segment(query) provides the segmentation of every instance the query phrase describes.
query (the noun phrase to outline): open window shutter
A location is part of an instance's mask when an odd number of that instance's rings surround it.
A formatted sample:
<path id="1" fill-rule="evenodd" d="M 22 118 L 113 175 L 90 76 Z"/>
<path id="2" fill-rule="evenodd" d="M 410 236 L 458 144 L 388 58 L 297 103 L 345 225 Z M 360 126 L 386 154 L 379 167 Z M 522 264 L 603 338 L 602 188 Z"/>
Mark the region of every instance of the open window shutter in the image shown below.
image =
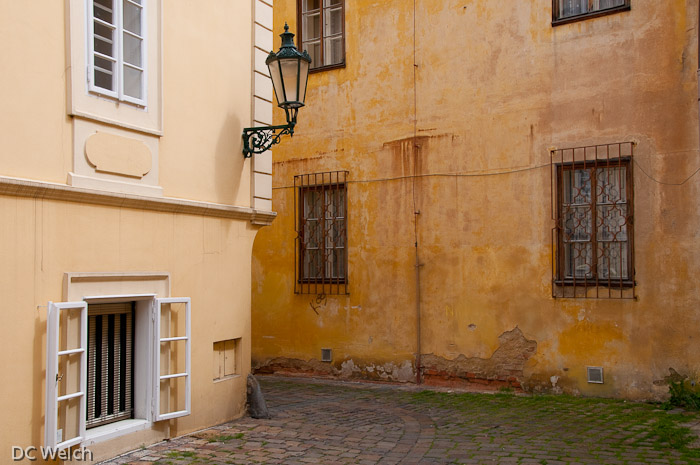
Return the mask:
<path id="1" fill-rule="evenodd" d="M 45 427 L 45 446 L 55 450 L 65 449 L 82 442 L 85 437 L 86 424 L 85 420 L 86 416 L 87 324 L 87 302 L 67 302 L 57 303 L 49 302 L 47 320 L 46 398 Z M 59 407 L 73 399 L 78 399 L 78 406 L 64 406 L 62 420 L 64 424 L 73 426 L 74 436 L 64 437 L 59 441 L 58 433 Z M 79 326 L 78 347 L 68 347 L 60 351 L 60 335 L 75 331 L 75 326 Z M 61 316 L 61 311 L 78 310 L 79 314 L 79 323 L 74 324 L 66 317 L 62 323 Z M 69 377 L 76 377 L 77 391 L 61 393 L 61 386 L 70 386 Z M 60 361 L 65 361 L 63 372 L 59 373 Z M 75 369 L 77 356 L 79 359 L 79 371 Z M 62 433 L 61 436 L 70 436 L 70 432 Z M 61 431 L 68 431 L 64 427 Z"/>
<path id="2" fill-rule="evenodd" d="M 190 415 L 191 395 L 191 329 L 190 298 L 161 298 L 155 299 L 154 310 L 155 330 L 154 345 L 154 393 L 153 397 L 154 417 L 155 421 L 165 420 Z M 177 328 L 178 334 L 173 334 L 174 328 L 172 310 L 173 304 L 180 304 L 184 305 L 184 327 Z M 184 378 L 184 392 L 176 391 L 174 397 L 171 385 L 172 379 Z M 184 371 L 177 370 L 173 373 L 168 373 L 172 365 L 178 365 L 177 363 L 171 364 L 174 356 L 181 361 L 184 356 Z M 182 402 L 181 395 L 184 395 L 184 408 L 177 409 L 177 404 Z M 173 355 L 172 342 L 178 342 L 174 345 L 177 352 Z M 168 313 L 164 320 L 164 310 Z M 170 406 L 170 402 L 174 402 L 176 406 Z M 178 312 L 183 310 L 181 305 Z M 181 314 L 179 320 L 182 321 Z"/>

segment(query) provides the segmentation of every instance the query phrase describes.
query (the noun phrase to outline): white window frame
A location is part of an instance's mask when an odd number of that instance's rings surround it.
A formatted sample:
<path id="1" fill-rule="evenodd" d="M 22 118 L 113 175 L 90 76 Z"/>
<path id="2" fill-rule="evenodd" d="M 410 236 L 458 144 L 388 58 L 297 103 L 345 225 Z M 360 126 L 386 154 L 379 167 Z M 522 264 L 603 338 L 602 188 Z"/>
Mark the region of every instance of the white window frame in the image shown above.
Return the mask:
<path id="1" fill-rule="evenodd" d="M 155 364 L 153 390 L 153 411 L 154 421 L 160 421 L 184 416 L 190 414 L 191 406 L 191 305 L 190 298 L 157 298 L 154 302 L 155 332 L 154 343 L 155 345 L 154 350 Z M 160 387 L 161 381 L 180 377 L 184 377 L 186 385 L 185 390 L 185 410 L 162 412 L 160 410 Z M 161 316 L 163 304 L 171 304 L 174 303 L 185 303 L 185 336 L 172 336 L 161 338 Z M 185 341 L 185 372 L 179 373 L 161 375 L 161 366 L 160 361 L 163 342 Z M 169 330 L 167 334 L 172 334 Z"/>
<path id="2" fill-rule="evenodd" d="M 45 432 L 45 446 L 55 450 L 62 450 L 81 443 L 86 438 L 86 420 L 87 364 L 87 302 L 74 302 L 48 303 L 47 326 L 46 393 Z M 80 353 L 79 391 L 58 397 L 58 383 L 62 376 L 58 374 L 59 357 L 75 355 Z M 80 347 L 59 351 L 60 312 L 64 310 L 75 310 L 80 309 Z M 80 397 L 78 413 L 78 435 L 74 437 L 65 439 L 59 442 L 57 436 L 58 430 L 57 423 L 59 402 Z"/>
<path id="3" fill-rule="evenodd" d="M 80 444 L 84 446 L 148 428 L 154 422 L 185 416 L 191 414 L 191 298 L 157 298 L 152 294 L 135 294 L 133 295 L 109 295 L 84 297 L 84 301 L 48 303 L 47 326 L 46 399 L 44 445 L 54 450 L 61 450 Z M 150 324 L 134 322 L 138 326 L 135 343 L 148 337 L 149 349 L 140 355 L 151 359 L 136 376 L 147 376 L 152 387 L 147 389 L 150 407 L 146 412 L 146 418 L 141 417 L 123 420 L 87 430 L 86 425 L 88 317 L 88 302 L 106 302 L 135 301 L 150 305 L 147 318 L 151 320 Z M 180 411 L 160 412 L 160 381 L 165 379 L 186 376 L 185 402 L 186 408 Z M 186 369 L 184 373 L 160 375 L 161 342 L 177 341 L 185 340 L 185 351 Z M 162 304 L 185 303 L 185 336 L 179 336 L 160 338 L 161 325 L 160 320 Z M 59 397 L 57 386 L 60 376 L 58 372 L 59 357 L 80 354 L 79 390 Z M 80 346 L 59 351 L 60 311 L 70 309 L 80 309 Z M 80 398 L 77 436 L 58 441 L 58 403 L 76 397 Z M 144 336 L 137 336 L 140 331 Z"/>
<path id="4" fill-rule="evenodd" d="M 95 75 L 94 24 L 95 20 L 104 22 L 94 16 L 93 0 L 86 0 L 87 24 L 88 67 L 87 74 L 88 90 L 94 93 L 115 98 L 122 101 L 145 107 L 147 106 L 148 75 L 147 71 L 148 55 L 148 39 L 147 2 L 143 0 L 140 5 L 130 0 L 113 0 L 113 16 L 114 24 L 109 24 L 114 30 L 114 44 L 115 57 L 106 57 L 109 61 L 113 61 L 115 69 L 113 78 L 116 82 L 116 90 L 105 89 L 96 85 L 94 75 Z M 141 55 L 142 69 L 125 63 L 123 49 L 123 35 L 125 31 L 123 24 L 123 6 L 125 2 L 133 4 L 141 8 Z M 124 66 L 128 66 L 142 71 L 141 90 L 142 98 L 135 98 L 124 93 Z"/>

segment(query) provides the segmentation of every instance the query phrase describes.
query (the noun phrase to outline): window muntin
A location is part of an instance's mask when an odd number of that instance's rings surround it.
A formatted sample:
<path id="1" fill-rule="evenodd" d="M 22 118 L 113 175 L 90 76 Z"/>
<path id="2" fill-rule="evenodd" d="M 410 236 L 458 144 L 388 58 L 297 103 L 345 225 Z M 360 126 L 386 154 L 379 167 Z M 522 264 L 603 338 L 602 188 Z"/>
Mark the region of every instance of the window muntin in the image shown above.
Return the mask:
<path id="1" fill-rule="evenodd" d="M 596 289 L 595 296 L 600 298 L 599 287 L 622 289 L 634 287 L 633 251 L 633 221 L 632 173 L 631 166 L 632 144 L 626 143 L 554 151 L 552 155 L 561 161 L 555 165 L 556 177 L 555 231 L 556 251 L 554 273 L 554 287 L 563 297 L 567 286 L 573 289 L 567 296 L 590 296 L 587 288 Z M 607 295 L 612 296 L 608 290 Z"/>
<path id="2" fill-rule="evenodd" d="M 299 22 L 301 26 L 298 32 L 302 50 L 307 50 L 312 59 L 310 69 L 316 69 L 343 66 L 345 59 L 344 24 L 344 0 L 298 0 Z"/>
<path id="3" fill-rule="evenodd" d="M 142 106 L 146 105 L 145 27 L 145 5 L 142 0 L 92 0 L 90 3 L 88 36 L 89 52 L 89 90 L 96 93 L 109 96 Z"/>
<path id="4" fill-rule="evenodd" d="M 553 23 L 560 23 L 569 22 L 593 16 L 597 16 L 626 10 L 630 8 L 630 0 L 553 0 Z"/>
<path id="5" fill-rule="evenodd" d="M 295 176 L 295 191 L 298 195 L 296 205 L 297 231 L 296 289 L 298 293 L 331 294 L 347 293 L 347 205 L 346 172 L 340 171 Z"/>

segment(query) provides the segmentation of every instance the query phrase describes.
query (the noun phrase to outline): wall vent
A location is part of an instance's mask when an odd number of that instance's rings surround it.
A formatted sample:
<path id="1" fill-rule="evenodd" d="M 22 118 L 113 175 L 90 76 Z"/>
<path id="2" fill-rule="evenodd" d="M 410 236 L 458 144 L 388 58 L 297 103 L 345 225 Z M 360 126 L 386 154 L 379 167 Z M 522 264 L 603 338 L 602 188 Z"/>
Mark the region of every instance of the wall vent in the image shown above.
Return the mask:
<path id="1" fill-rule="evenodd" d="M 332 349 L 328 348 L 322 348 L 321 351 L 321 361 L 326 362 L 331 362 L 332 360 Z"/>
<path id="2" fill-rule="evenodd" d="M 587 377 L 588 383 L 604 384 L 603 377 L 603 367 L 592 367 L 588 366 L 587 369 Z"/>

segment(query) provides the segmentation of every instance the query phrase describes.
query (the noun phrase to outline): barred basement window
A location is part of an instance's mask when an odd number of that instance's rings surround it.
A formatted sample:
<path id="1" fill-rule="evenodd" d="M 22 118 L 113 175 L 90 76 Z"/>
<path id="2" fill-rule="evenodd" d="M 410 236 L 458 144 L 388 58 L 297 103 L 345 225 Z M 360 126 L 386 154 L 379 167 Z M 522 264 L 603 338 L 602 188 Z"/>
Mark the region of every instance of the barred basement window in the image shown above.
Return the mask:
<path id="1" fill-rule="evenodd" d="M 86 427 L 93 427 L 133 417 L 133 336 L 134 306 L 132 302 L 109 304 L 92 304 L 88 306 L 88 378 Z"/>
<path id="2" fill-rule="evenodd" d="M 632 143 L 613 144 L 557 150 L 552 152 L 553 186 L 553 198 L 555 226 L 553 230 L 553 297 L 611 298 L 634 298 L 633 225 Z"/>
<path id="3" fill-rule="evenodd" d="M 296 245 L 295 267 L 296 273 L 296 293 L 307 294 L 347 294 L 347 277 L 348 273 L 347 252 L 347 214 L 346 171 L 329 172 L 301 175 L 294 177 L 295 189 Z"/>
<path id="4" fill-rule="evenodd" d="M 626 11 L 630 9 L 630 0 L 553 0 L 552 11 L 553 11 L 552 24 L 554 25 L 563 24 L 622 11 Z"/>

